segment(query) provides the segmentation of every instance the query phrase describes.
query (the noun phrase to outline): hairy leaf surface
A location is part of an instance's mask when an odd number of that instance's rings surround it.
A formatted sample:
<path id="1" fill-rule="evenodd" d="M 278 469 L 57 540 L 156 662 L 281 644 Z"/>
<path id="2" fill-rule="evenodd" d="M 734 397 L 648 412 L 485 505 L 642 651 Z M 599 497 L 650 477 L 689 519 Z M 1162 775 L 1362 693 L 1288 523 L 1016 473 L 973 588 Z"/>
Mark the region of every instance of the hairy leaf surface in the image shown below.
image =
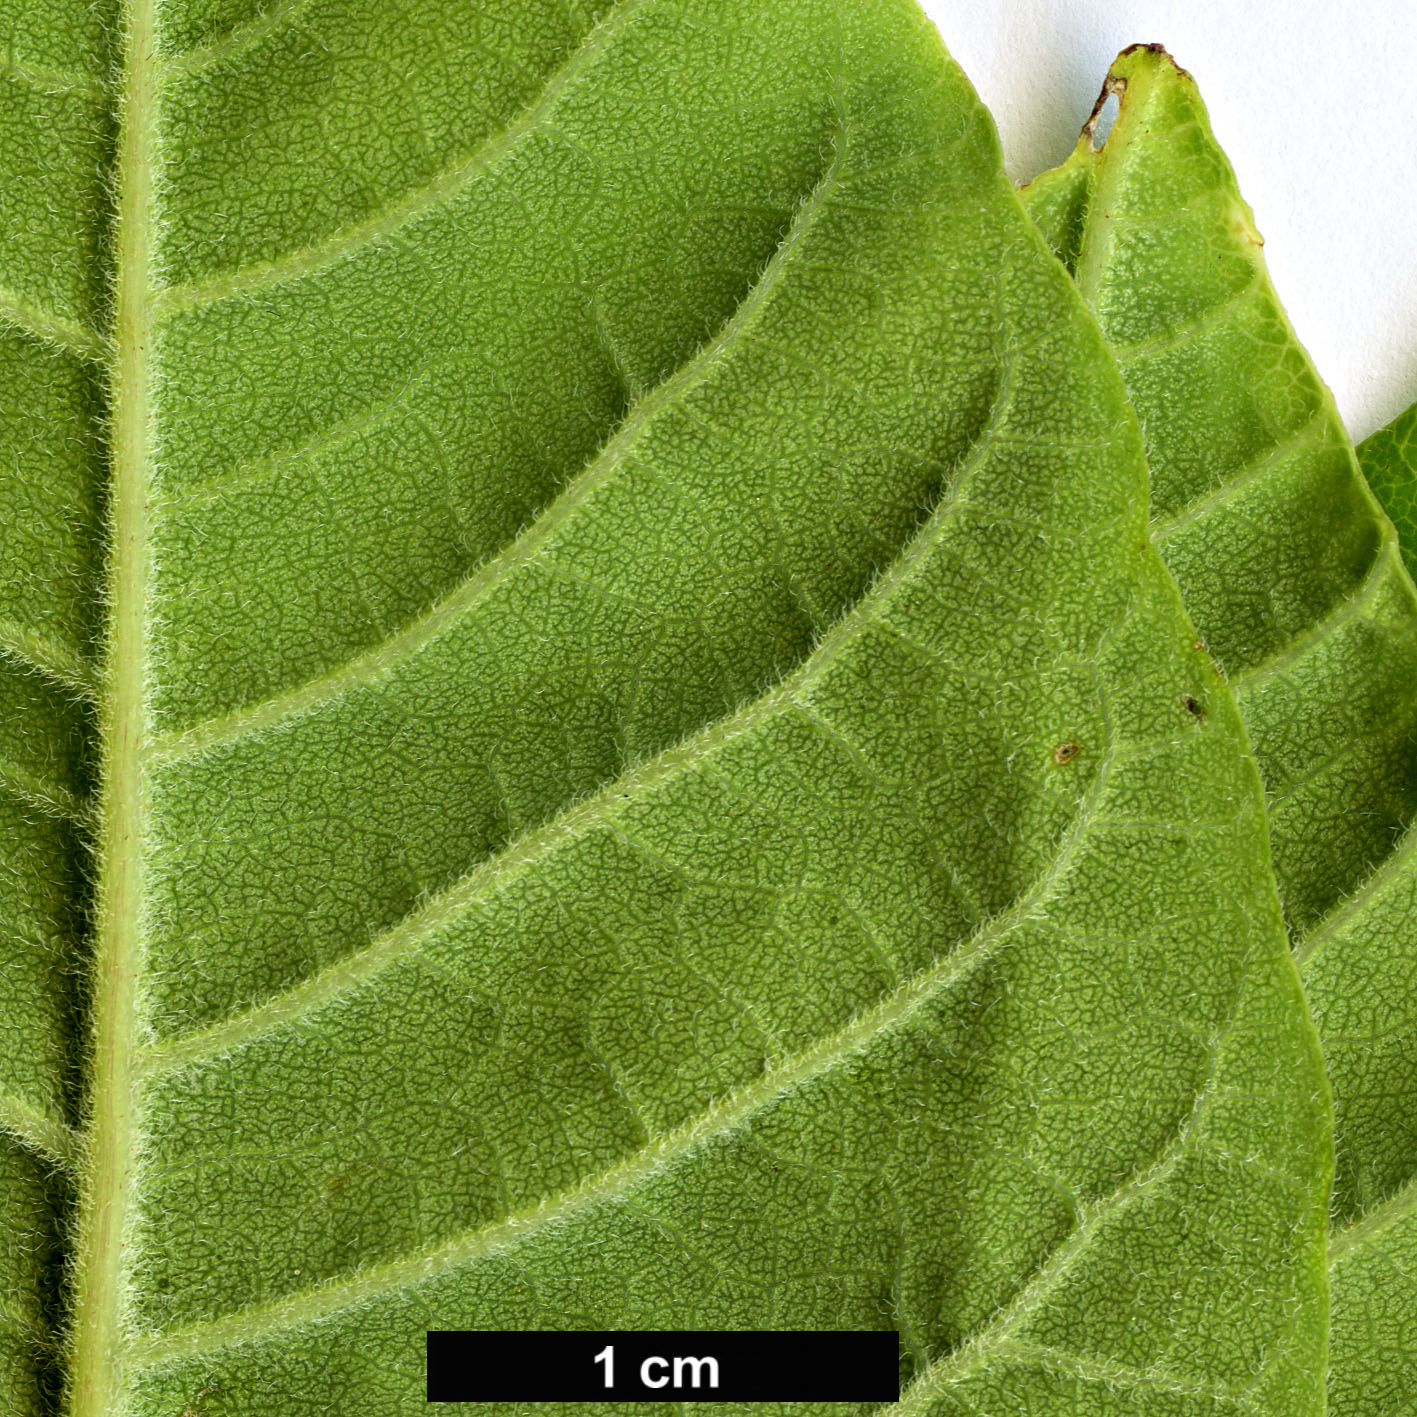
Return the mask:
<path id="1" fill-rule="evenodd" d="M 111 113 L 101 45 L 53 0 L 17 22 L 7 77 L 35 113 L 2 187 L 15 381 L 6 385 L 7 684 L 15 827 L 3 849 L 21 927 L 1 1015 L 17 1033 L 8 1088 L 10 1407 L 43 1411 L 60 1167 L 74 1174 L 63 1367 L 72 1417 L 421 1411 L 425 1327 L 896 1327 L 912 1413 L 1320 1412 L 1326 1123 L 1321 1075 L 1272 889 L 1259 788 L 1238 717 L 1147 538 L 1143 452 L 1099 333 L 1004 181 L 990 121 L 911 5 L 726 0 L 692 11 L 636 0 L 599 15 L 577 5 L 134 0 L 121 17 Z M 18 179 L 29 162 L 54 186 L 38 207 Z M 106 607 L 102 676 L 89 672 L 98 602 Z M 85 807 L 97 743 L 98 820 Z M 91 213 L 114 191 L 112 235 Z M 108 547 L 94 586 L 99 511 Z M 56 464 L 31 478 L 31 444 Z"/>
<path id="2" fill-rule="evenodd" d="M 1417 405 L 1413 405 L 1385 427 L 1373 433 L 1360 444 L 1357 451 L 1361 467 L 1371 487 L 1398 531 L 1403 557 L 1410 574 L 1417 574 Z"/>
<path id="3" fill-rule="evenodd" d="M 1278 881 L 1329 1070 L 1336 1124 L 1330 1411 L 1345 1417 L 1391 1417 L 1410 1412 L 1417 1371 L 1417 1018 L 1411 999 L 1417 963 L 1417 606 L 1395 532 L 1362 479 L 1333 403 L 1290 329 L 1263 267 L 1259 239 L 1190 77 L 1159 50 L 1139 47 L 1120 56 L 1103 92 L 1120 97 L 1116 123 L 1099 151 L 1089 124 L 1071 160 L 1027 189 L 1030 210 L 1070 269 L 1109 336 L 1146 436 L 1153 491 L 1153 538 L 1177 577 L 1195 623 L 1227 671 L 1266 783 Z M 1395 428 L 1382 446 L 1385 456 L 1400 451 L 1403 436 Z"/>

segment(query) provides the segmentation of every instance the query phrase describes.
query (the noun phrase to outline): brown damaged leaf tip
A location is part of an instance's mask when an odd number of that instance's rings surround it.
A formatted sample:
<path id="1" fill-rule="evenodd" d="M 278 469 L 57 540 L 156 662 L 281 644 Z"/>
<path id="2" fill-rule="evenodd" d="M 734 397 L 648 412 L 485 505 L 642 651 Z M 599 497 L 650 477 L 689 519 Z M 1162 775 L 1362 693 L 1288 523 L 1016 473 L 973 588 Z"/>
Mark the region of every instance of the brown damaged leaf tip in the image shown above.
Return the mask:
<path id="1" fill-rule="evenodd" d="M 1148 53 L 1162 58 L 1174 67 L 1179 74 L 1190 78 L 1189 73 L 1177 62 L 1175 58 L 1163 45 L 1153 42 L 1140 42 L 1129 46 L 1120 51 L 1114 64 L 1130 55 L 1137 53 Z"/>
<path id="2" fill-rule="evenodd" d="M 1159 57 L 1175 69 L 1176 73 L 1185 78 L 1190 78 L 1188 71 L 1176 61 L 1175 57 L 1161 44 L 1143 42 L 1128 46 L 1119 52 L 1106 78 L 1087 121 L 1083 125 L 1082 134 L 1088 141 L 1093 152 L 1100 152 L 1107 139 L 1098 144 L 1095 136 L 1097 125 L 1108 99 L 1114 96 L 1122 103 L 1127 87 L 1127 78 L 1116 73 L 1118 64 L 1132 54 L 1145 53 Z"/>
<path id="3" fill-rule="evenodd" d="M 1098 121 L 1109 98 L 1115 95 L 1120 103 L 1124 96 L 1127 85 L 1125 78 L 1118 77 L 1109 73 L 1095 102 L 1092 110 L 1082 129 L 1082 136 L 1087 139 L 1093 152 L 1100 152 L 1105 143 L 1105 137 L 1102 143 L 1097 143 L 1095 135 Z"/>

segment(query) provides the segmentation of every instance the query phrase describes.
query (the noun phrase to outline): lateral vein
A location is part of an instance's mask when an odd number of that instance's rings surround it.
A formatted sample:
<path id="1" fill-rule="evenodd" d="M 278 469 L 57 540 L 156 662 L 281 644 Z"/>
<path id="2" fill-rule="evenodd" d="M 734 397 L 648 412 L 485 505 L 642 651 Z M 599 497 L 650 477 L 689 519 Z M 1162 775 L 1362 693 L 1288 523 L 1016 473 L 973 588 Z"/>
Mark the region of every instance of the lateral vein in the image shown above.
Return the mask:
<path id="1" fill-rule="evenodd" d="M 543 512 L 527 528 L 434 605 L 381 642 L 325 674 L 259 703 L 157 740 L 151 761 L 165 764 L 256 733 L 280 721 L 309 712 L 358 685 L 374 681 L 390 668 L 416 654 L 446 629 L 455 624 L 515 571 L 533 558 L 556 529 L 617 471 L 647 422 L 696 384 L 737 340 L 777 284 L 781 272 L 836 184 L 841 145 L 817 187 L 803 200 L 785 237 L 755 284 L 717 335 L 674 373 L 637 402 L 613 436 Z"/>
<path id="2" fill-rule="evenodd" d="M 99 80 L 88 76 L 71 74 L 28 62 L 17 57 L 12 50 L 0 62 L 0 77 L 7 77 L 24 84 L 40 93 L 58 95 L 74 92 L 94 100 L 107 100 L 109 96 L 106 86 Z"/>
<path id="3" fill-rule="evenodd" d="M 85 700 L 96 697 L 95 677 L 91 668 L 77 652 L 69 647 L 45 639 L 27 627 L 8 620 L 0 619 L 0 659 L 8 659 L 22 669 L 39 672 Z"/>
<path id="4" fill-rule="evenodd" d="M 1383 530 L 1382 541 L 1362 581 L 1351 593 L 1340 598 L 1327 613 L 1290 639 L 1287 644 L 1229 680 L 1235 699 L 1243 703 L 1244 697 L 1278 676 L 1321 645 L 1344 624 L 1359 617 L 1365 609 L 1388 584 L 1402 585 L 1406 579 L 1396 535 L 1389 523 Z M 1413 599 L 1414 616 L 1417 616 L 1417 600 L 1407 581 L 1409 598 Z"/>
<path id="5" fill-rule="evenodd" d="M 1395 847 L 1375 870 L 1366 877 L 1351 894 L 1338 903 L 1310 929 L 1294 950 L 1295 963 L 1302 971 L 1319 957 L 1338 932 L 1392 881 L 1403 874 L 1417 855 L 1417 824 L 1409 827 Z"/>
<path id="6" fill-rule="evenodd" d="M 1295 431 L 1248 462 L 1228 473 L 1227 480 L 1195 497 L 1169 516 L 1153 524 L 1150 533 L 1153 541 L 1160 544 L 1233 499 L 1245 488 L 1268 474 L 1275 466 L 1313 441 L 1316 434 L 1327 433 L 1324 411 L 1318 411 Z"/>
<path id="7" fill-rule="evenodd" d="M 204 1061 L 298 1020 L 414 952 L 442 926 L 480 898 L 488 896 L 561 844 L 600 824 L 614 821 L 624 801 L 687 769 L 781 710 L 793 707 L 820 731 L 822 725 L 808 707 L 793 702 L 836 660 L 846 643 L 910 575 L 934 540 L 942 523 L 955 513 L 972 478 L 993 445 L 1007 407 L 1011 385 L 1006 371 L 1002 376 L 988 418 L 958 470 L 948 495 L 885 574 L 831 628 L 801 665 L 760 698 L 620 775 L 591 795 L 485 861 L 353 955 L 337 961 L 298 985 L 237 1015 L 149 1049 L 143 1068 L 144 1075 L 158 1075 Z"/>
<path id="8" fill-rule="evenodd" d="M 162 63 L 163 77 L 190 74 L 236 56 L 256 46 L 262 39 L 284 26 L 302 10 L 309 8 L 312 0 L 280 0 L 250 20 L 234 26 L 220 37 L 191 47 L 180 53 L 169 56 Z"/>
<path id="9" fill-rule="evenodd" d="M 1401 1220 L 1417 1213 L 1417 1175 L 1413 1175 L 1386 1200 L 1370 1210 L 1365 1215 L 1331 1234 L 1329 1248 L 1329 1268 L 1335 1268 L 1352 1257 L 1356 1251 L 1374 1242 Z"/>
<path id="10" fill-rule="evenodd" d="M 13 796 L 51 817 L 67 820 L 82 821 L 88 817 L 89 809 L 86 803 L 62 784 L 46 778 L 5 757 L 0 756 L 0 785 Z"/>
<path id="11" fill-rule="evenodd" d="M 589 67 L 611 38 L 647 0 L 627 0 L 621 8 L 611 10 L 588 34 L 517 117 L 478 146 L 471 154 L 448 167 L 421 188 L 405 196 L 374 215 L 309 246 L 268 261 L 263 261 L 220 275 L 201 278 L 165 288 L 154 300 L 154 313 L 160 317 L 295 280 L 332 265 L 389 236 L 447 201 L 541 123 L 564 91 Z"/>
<path id="12" fill-rule="evenodd" d="M 0 1092 L 0 1129 L 45 1159 L 67 1169 L 74 1165 L 79 1153 L 78 1136 L 74 1129 L 56 1115 L 13 1093 Z"/>
<path id="13" fill-rule="evenodd" d="M 38 305 L 12 289 L 0 287 L 0 322 L 48 345 L 89 361 L 105 361 L 113 354 L 110 342 L 90 327 Z"/>
<path id="14" fill-rule="evenodd" d="M 1201 1396 L 1213 1398 L 1247 1410 L 1252 1408 L 1252 1400 L 1247 1393 L 1210 1382 L 1154 1369 L 1142 1369 L 1108 1358 L 1061 1349 L 1056 1346 L 1011 1342 L 1000 1347 L 1001 1354 L 1061 1375 L 1105 1384 L 1114 1389 L 1144 1389 L 1182 1396 Z"/>
<path id="15" fill-rule="evenodd" d="M 1257 270 L 1245 285 L 1203 312 L 1167 329 L 1130 344 L 1113 344 L 1112 349 L 1120 364 L 1127 365 L 1138 363 L 1200 339 L 1204 335 L 1228 323 L 1235 309 L 1265 289 L 1265 282 Z"/>
<path id="16" fill-rule="evenodd" d="M 951 1386 L 1012 1349 L 1019 1329 L 1034 1315 L 1073 1266 L 1088 1250 L 1095 1235 L 1111 1220 L 1145 1198 L 1172 1175 L 1193 1146 L 1198 1127 L 1214 1091 L 1214 1069 L 1220 1050 L 1220 1038 L 1212 1043 L 1209 1075 L 1197 1094 L 1192 1110 L 1166 1147 L 1147 1166 L 1134 1173 L 1107 1196 L 1084 1207 L 1081 1219 L 1006 1305 L 997 1310 L 991 1321 L 963 1344 L 938 1359 L 916 1377 L 898 1403 L 880 1410 L 880 1417 L 910 1417 L 928 1408 L 930 1402 Z"/>
<path id="17" fill-rule="evenodd" d="M 519 1244 L 598 1205 L 613 1201 L 710 1141 L 734 1132 L 767 1106 L 868 1047 L 889 1030 L 906 1025 L 923 1005 L 988 960 L 1020 925 L 1039 914 L 1072 869 L 1108 789 L 1116 743 L 1110 743 L 1049 868 L 1012 906 L 979 929 L 969 941 L 923 970 L 832 1034 L 729 1094 L 695 1118 L 593 1178 L 521 1212 L 456 1237 L 425 1252 L 392 1261 L 274 1301 L 134 1342 L 132 1361 L 136 1367 L 147 1368 L 192 1358 L 320 1319 Z"/>

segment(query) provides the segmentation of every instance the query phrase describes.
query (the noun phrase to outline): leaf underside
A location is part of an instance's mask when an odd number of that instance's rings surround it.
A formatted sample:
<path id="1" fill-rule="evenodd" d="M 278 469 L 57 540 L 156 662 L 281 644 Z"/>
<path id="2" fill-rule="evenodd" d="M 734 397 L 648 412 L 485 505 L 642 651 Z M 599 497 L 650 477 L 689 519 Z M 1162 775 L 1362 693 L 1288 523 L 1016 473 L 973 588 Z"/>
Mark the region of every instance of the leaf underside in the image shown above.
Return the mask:
<path id="1" fill-rule="evenodd" d="M 1147 440 L 1153 502 L 1153 540 L 1176 576 L 1196 626 L 1227 671 L 1266 786 L 1276 874 L 1333 1091 L 1337 1174 L 1333 1201 L 1330 1411 L 1337 1417 L 1393 1417 L 1410 1412 L 1417 1381 L 1417 1103 L 1412 976 L 1417 963 L 1417 627 L 1417 596 L 1395 530 L 1366 487 L 1334 405 L 1288 325 L 1264 269 L 1258 236 L 1190 78 L 1159 50 L 1140 47 L 1121 56 L 1107 84 L 1121 98 L 1117 120 L 1099 151 L 1086 130 L 1072 159 L 1027 190 L 1029 209 L 1072 272 L 1109 339 Z M 1410 516 L 1411 501 L 1393 497 L 1406 436 L 1402 422 L 1365 444 L 1363 464 L 1396 517 Z"/>
<path id="2" fill-rule="evenodd" d="M 1417 575 L 1417 404 L 1406 410 L 1385 427 L 1373 433 L 1358 446 L 1357 452 L 1363 472 L 1373 492 L 1398 531 L 1404 561 L 1410 574 Z"/>
<path id="3" fill-rule="evenodd" d="M 635 0 L 601 15 L 571 4 L 175 3 L 106 15 L 77 0 L 48 0 L 11 19 L 5 60 L 0 529 L 0 777 L 9 961 L 3 976 L 4 1398 L 16 1413 L 257 1415 L 421 1410 L 426 1327 L 897 1328 L 909 1412 L 1319 1413 L 1322 1403 L 1324 1089 L 1272 886 L 1260 790 L 1237 712 L 1148 540 L 1142 443 L 1099 333 L 1007 186 L 987 115 L 910 4 L 723 0 L 692 12 Z"/>

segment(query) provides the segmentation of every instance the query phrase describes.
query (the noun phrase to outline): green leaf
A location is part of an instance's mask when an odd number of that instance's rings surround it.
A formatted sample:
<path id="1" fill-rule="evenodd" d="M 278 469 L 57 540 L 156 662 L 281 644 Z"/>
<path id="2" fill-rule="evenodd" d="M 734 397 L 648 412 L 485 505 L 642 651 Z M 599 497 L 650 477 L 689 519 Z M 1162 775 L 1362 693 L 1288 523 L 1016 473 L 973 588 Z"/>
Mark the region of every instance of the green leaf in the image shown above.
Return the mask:
<path id="1" fill-rule="evenodd" d="M 1393 529 L 1367 489 L 1334 406 L 1289 327 L 1264 270 L 1258 238 L 1191 79 L 1160 50 L 1139 47 L 1121 55 L 1103 92 L 1121 97 L 1116 122 L 1099 152 L 1088 128 L 1069 162 L 1028 189 L 1029 208 L 1071 270 L 1109 337 L 1146 436 L 1153 491 L 1153 538 L 1179 581 L 1189 610 L 1230 677 L 1267 789 L 1277 877 L 1330 1075 L 1336 1126 L 1330 1412 L 1361 1417 L 1406 1413 L 1417 1384 L 1417 1282 L 1417 1106 L 1411 975 L 1417 964 L 1417 832 L 1417 598 Z"/>
<path id="2" fill-rule="evenodd" d="M 1403 558 L 1410 575 L 1417 575 L 1417 405 L 1413 405 L 1386 426 L 1370 435 L 1357 449 L 1360 465 L 1371 488 L 1397 529 Z"/>
<path id="3" fill-rule="evenodd" d="M 122 18 L 111 173 L 100 51 L 64 50 L 90 12 L 48 0 L 14 22 L 9 73 L 28 126 L 0 150 L 10 283 L 6 431 L 7 690 L 37 706 L 3 721 L 17 773 L 5 864 L 27 932 L 0 1013 L 23 1047 L 7 1051 L 17 1214 L 0 1262 L 18 1294 L 9 1406 L 32 1414 L 63 1367 L 70 1417 L 422 1411 L 425 1327 L 896 1327 L 911 1412 L 1320 1412 L 1328 1132 L 1322 1078 L 1268 871 L 1260 790 L 1238 718 L 1147 539 L 1142 447 L 1099 335 L 1004 181 L 991 123 L 910 4 L 723 0 L 695 11 L 632 0 L 602 16 L 563 3 L 354 5 L 133 2 Z M 41 1268 L 62 1220 L 71 1306 L 62 1358 L 33 1348 L 58 1301 Z M 111 252 L 71 216 L 116 193 Z M 75 1173 L 76 1213 L 43 1189 L 46 1161 Z M 105 609 L 103 673 L 89 672 L 96 606 Z M 84 805 L 97 745 L 97 825 Z M 56 465 L 31 478 L 31 445 Z"/>
<path id="4" fill-rule="evenodd" d="M 1417 1012 L 1410 1003 L 1417 945 L 1417 827 L 1332 920 L 1311 950 L 1305 979 L 1316 1017 L 1326 1034 L 1325 1048 L 1335 1088 L 1344 1092 L 1343 1188 L 1331 1250 L 1334 1297 L 1331 1409 L 1337 1415 L 1407 1413 L 1417 1379 L 1417 1149 L 1417 1089 L 1413 1085 Z M 1358 454 L 1363 471 L 1398 530 L 1404 562 L 1413 571 L 1414 496 L 1409 447 L 1413 422 L 1411 410 L 1360 444 Z"/>

